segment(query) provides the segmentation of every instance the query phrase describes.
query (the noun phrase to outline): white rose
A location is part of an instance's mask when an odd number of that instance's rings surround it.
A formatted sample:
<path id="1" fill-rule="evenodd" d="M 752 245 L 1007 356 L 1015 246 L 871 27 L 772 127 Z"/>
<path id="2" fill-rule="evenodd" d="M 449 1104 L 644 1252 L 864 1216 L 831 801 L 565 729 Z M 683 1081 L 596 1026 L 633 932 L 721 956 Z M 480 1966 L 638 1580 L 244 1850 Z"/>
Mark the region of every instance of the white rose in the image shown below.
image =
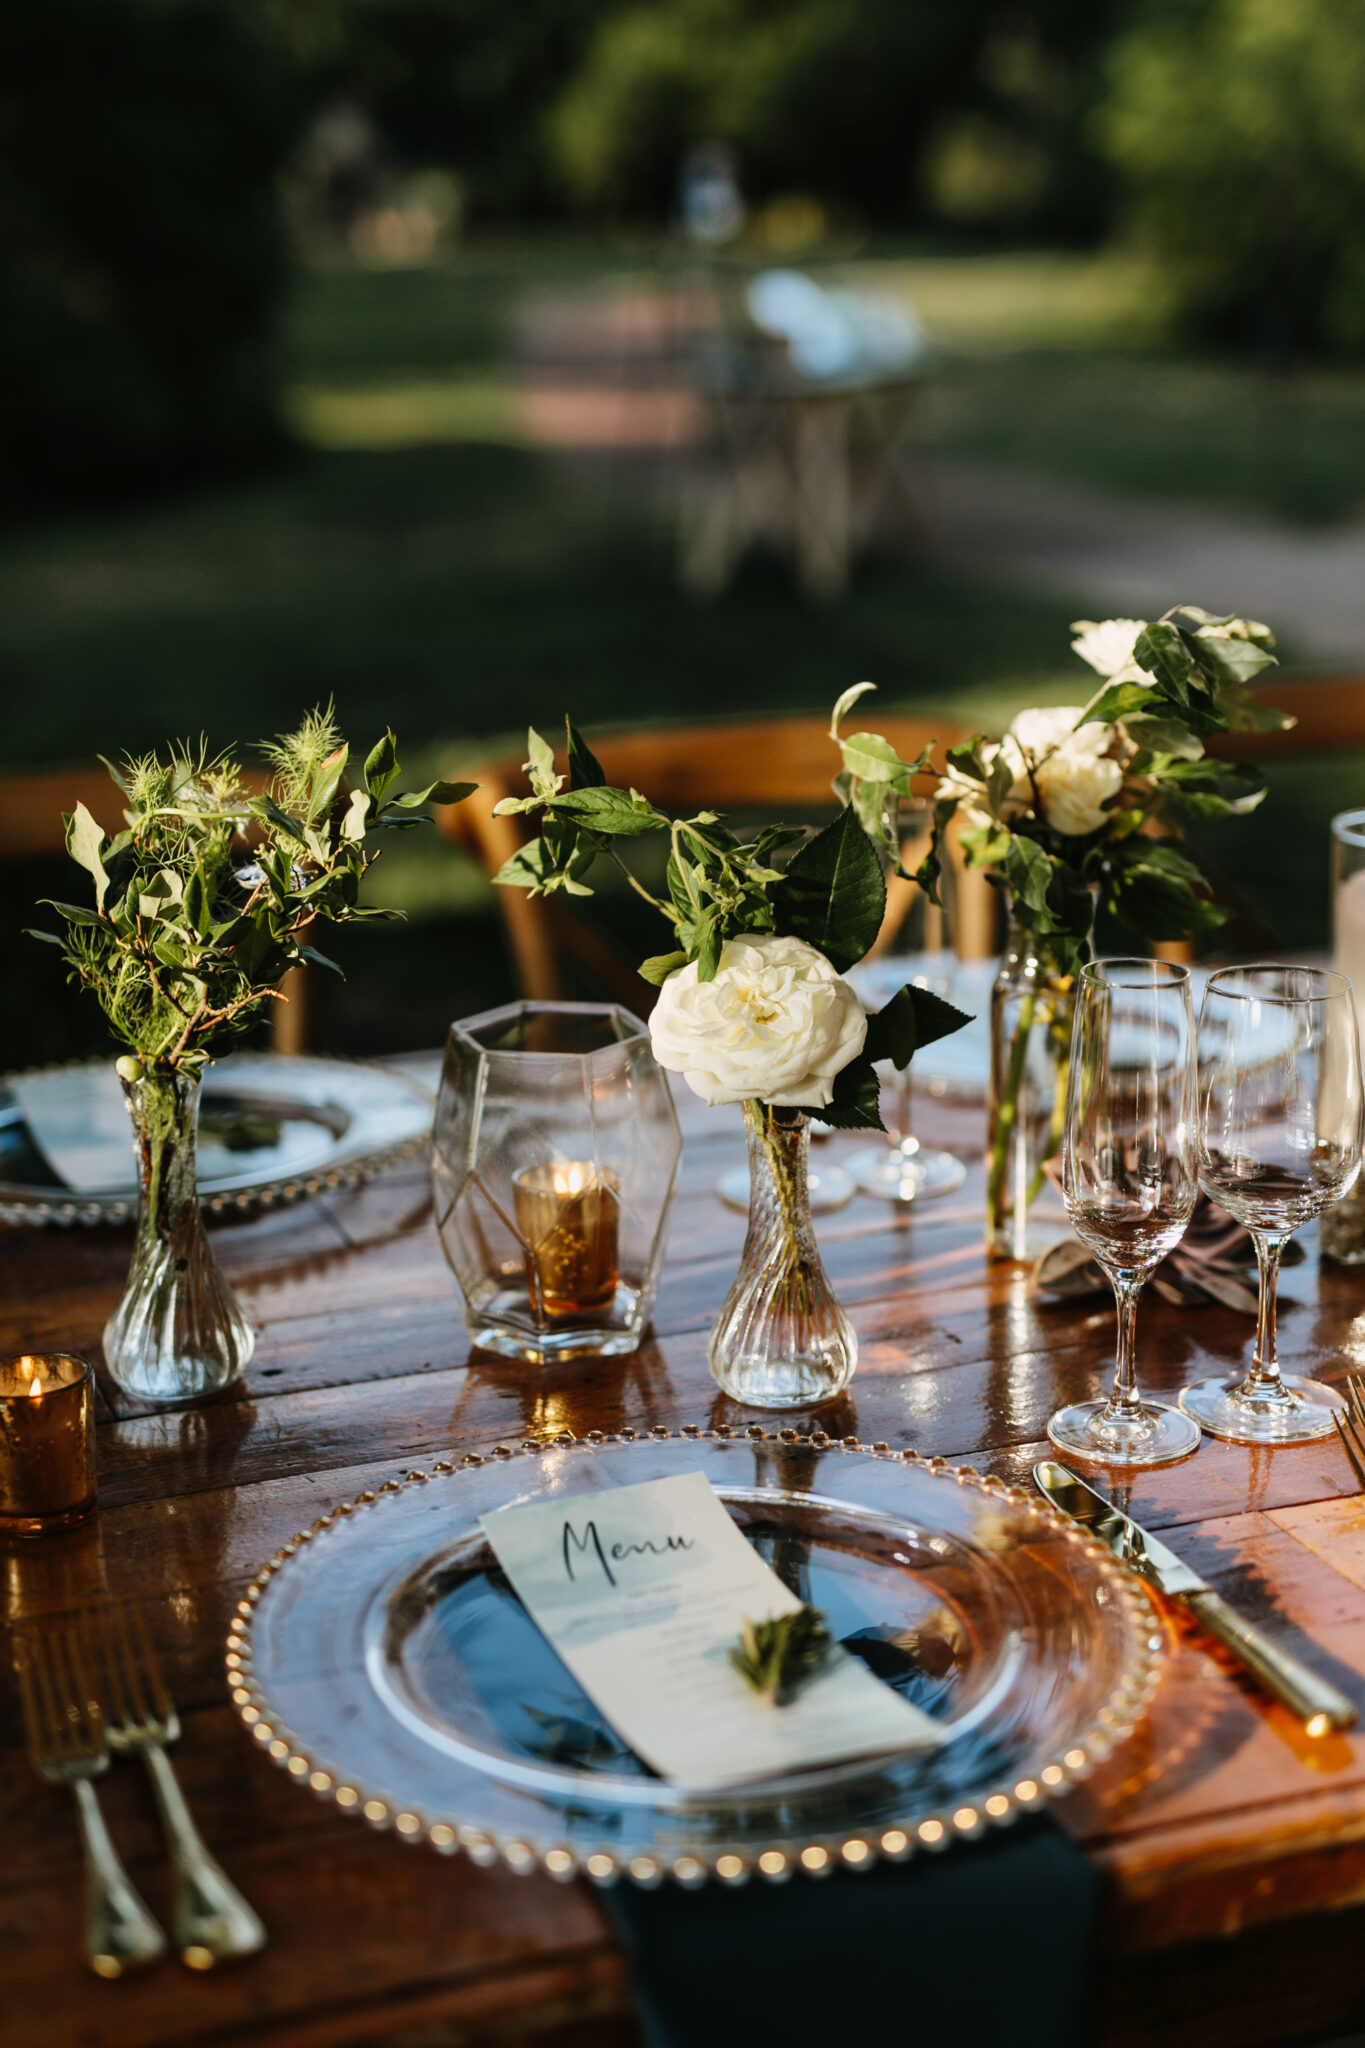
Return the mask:
<path id="1" fill-rule="evenodd" d="M 1111 619 L 1100 622 L 1080 621 L 1073 623 L 1072 630 L 1078 637 L 1072 641 L 1072 649 L 1100 675 L 1107 678 L 1136 677 L 1150 681 L 1135 665 L 1134 656 L 1136 641 L 1145 629 L 1145 622 L 1131 619 Z"/>
<path id="2" fill-rule="evenodd" d="M 1037 770 L 1037 781 L 1046 820 L 1059 834 L 1075 838 L 1098 830 L 1109 821 L 1110 812 L 1104 807 L 1122 787 L 1123 771 L 1119 761 L 1063 747 L 1052 754 Z"/>
<path id="3" fill-rule="evenodd" d="M 1036 784 L 1046 822 L 1065 836 L 1081 836 L 1101 828 L 1110 814 L 1101 806 L 1119 792 L 1124 774 L 1118 761 L 1107 757 L 1115 736 L 1113 726 L 1093 719 L 1076 728 L 1082 706 L 1038 707 L 1018 714 L 1003 743 L 1008 759 L 1019 758 L 1020 773 L 1011 792 L 1011 802 L 1022 792 L 1026 804 L 1032 801 L 1032 781 Z M 1031 783 L 1026 766 L 1033 766 Z"/>
<path id="4" fill-rule="evenodd" d="M 800 939 L 755 934 L 725 942 L 715 980 L 700 983 L 696 962 L 674 972 L 663 985 L 650 1020 L 653 1051 L 661 1066 L 683 1074 L 691 1090 L 714 1106 L 755 1098 L 776 1107 L 825 1107 L 832 1099 L 834 1078 L 863 1050 L 868 1020 L 852 990 L 821 952 Z"/>

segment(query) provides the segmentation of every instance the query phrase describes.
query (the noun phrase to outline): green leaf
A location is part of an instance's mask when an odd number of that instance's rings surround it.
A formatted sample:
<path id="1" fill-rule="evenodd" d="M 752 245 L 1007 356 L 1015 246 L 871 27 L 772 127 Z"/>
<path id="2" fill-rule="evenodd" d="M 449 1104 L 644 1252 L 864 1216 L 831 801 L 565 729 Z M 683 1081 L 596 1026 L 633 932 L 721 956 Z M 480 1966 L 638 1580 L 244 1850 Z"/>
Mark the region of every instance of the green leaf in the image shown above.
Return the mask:
<path id="1" fill-rule="evenodd" d="M 70 856 L 94 878 L 96 903 L 103 910 L 109 879 L 102 857 L 107 837 L 83 802 L 78 802 L 66 821 L 66 845 Z"/>
<path id="2" fill-rule="evenodd" d="M 1175 761 L 1166 766 L 1156 779 L 1155 787 L 1173 795 L 1182 809 L 1201 817 L 1247 815 L 1258 807 L 1267 793 L 1266 780 L 1249 767 L 1204 759 L 1196 761 Z"/>
<path id="3" fill-rule="evenodd" d="M 832 710 L 829 737 L 837 743 L 839 739 L 838 728 L 843 718 L 857 701 L 870 692 L 875 692 L 877 686 L 869 681 L 864 681 L 847 689 L 838 697 Z"/>
<path id="4" fill-rule="evenodd" d="M 910 776 L 914 771 L 913 764 L 904 764 L 895 749 L 884 737 L 870 732 L 859 732 L 841 742 L 843 769 L 858 779 L 879 783 L 893 783 L 908 786 Z"/>
<path id="5" fill-rule="evenodd" d="M 348 805 L 340 824 L 340 837 L 343 842 L 357 843 L 363 839 L 367 828 L 368 815 L 372 800 L 366 790 L 354 789 L 351 794 Z"/>
<path id="6" fill-rule="evenodd" d="M 475 791 L 478 785 L 474 783 L 455 783 L 439 780 L 421 790 L 408 792 L 388 800 L 387 808 L 416 811 L 429 802 L 441 805 L 450 805 L 462 801 Z"/>
<path id="7" fill-rule="evenodd" d="M 547 776 L 554 776 L 554 751 L 550 743 L 533 728 L 528 728 L 528 767 L 532 772 Z"/>
<path id="8" fill-rule="evenodd" d="M 366 760 L 364 772 L 365 785 L 376 806 L 382 805 L 387 792 L 400 773 L 397 760 L 396 737 L 390 728 L 376 744 Z"/>
<path id="9" fill-rule="evenodd" d="M 714 912 L 708 912 L 699 923 L 697 935 L 697 960 L 699 981 L 705 983 L 713 981 L 718 971 L 723 949 L 723 936 Z"/>
<path id="10" fill-rule="evenodd" d="M 898 1070 L 903 1070 L 912 1058 L 917 1046 L 917 1031 L 912 989 L 908 984 L 897 991 L 876 1013 L 869 1016 L 863 1051 L 872 1062 L 890 1061 Z"/>
<path id="11" fill-rule="evenodd" d="M 297 948 L 301 958 L 319 967 L 334 973 L 343 980 L 346 978 L 343 970 L 334 960 L 317 949 L 309 945 L 301 945 Z"/>
<path id="12" fill-rule="evenodd" d="M 876 940 L 885 914 L 886 881 L 875 847 L 851 810 L 844 810 L 838 819 L 797 851 L 773 900 L 777 928 L 783 935 L 801 938 L 821 951 L 838 969 L 848 968 L 864 957 Z"/>
<path id="13" fill-rule="evenodd" d="M 973 1021 L 972 1017 L 930 990 L 912 984 L 908 991 L 914 1011 L 916 1040 L 915 1050 L 921 1050 L 933 1043 L 960 1030 Z"/>
<path id="14" fill-rule="evenodd" d="M 1240 686 L 1220 682 L 1214 689 L 1215 704 L 1229 731 L 1275 732 L 1288 730 L 1297 724 L 1297 717 L 1285 710 L 1261 704 Z"/>
<path id="15" fill-rule="evenodd" d="M 270 797 L 261 797 L 251 806 L 255 814 L 303 846 L 307 844 L 304 829 L 300 821 L 287 814 Z"/>
<path id="16" fill-rule="evenodd" d="M 68 943 L 66 939 L 51 933 L 32 928 L 25 928 L 25 935 L 52 945 L 65 952 Z"/>
<path id="17" fill-rule="evenodd" d="M 979 734 L 969 741 L 957 743 L 946 750 L 946 760 L 948 765 L 960 774 L 984 784 L 987 780 L 987 771 L 980 758 L 982 738 Z"/>
<path id="18" fill-rule="evenodd" d="M 1164 701 L 1161 691 L 1153 686 L 1127 681 L 1109 685 L 1085 712 L 1085 720 L 1110 723 L 1142 714 L 1149 707 L 1160 708 Z"/>
<path id="19" fill-rule="evenodd" d="M 665 955 L 652 956 L 641 963 L 637 970 L 642 979 L 654 986 L 661 986 L 671 974 L 687 964 L 689 957 L 685 951 L 676 951 Z"/>
<path id="20" fill-rule="evenodd" d="M 1156 677 L 1168 694 L 1181 706 L 1188 707 L 1194 694 L 1207 694 L 1208 683 L 1181 631 L 1170 622 L 1158 621 L 1147 625 L 1135 644 L 1134 658 L 1138 666 Z"/>
<path id="21" fill-rule="evenodd" d="M 1046 912 L 1048 892 L 1052 882 L 1053 864 L 1046 852 L 1035 840 L 1023 835 L 1011 835 L 1009 849 L 1003 864 L 1005 875 L 1016 901 L 1039 913 Z"/>
<path id="22" fill-rule="evenodd" d="M 599 763 L 576 728 L 566 715 L 565 722 L 570 791 L 606 785 L 607 778 Z"/>
<path id="23" fill-rule="evenodd" d="M 86 907 L 72 905 L 51 899 L 41 899 L 41 907 L 51 907 L 70 923 L 90 927 L 100 926 L 103 922 L 100 915 Z M 64 944 L 59 938 L 55 943 Z"/>
<path id="24" fill-rule="evenodd" d="M 833 1100 L 828 1105 L 808 1107 L 804 1113 L 819 1119 L 833 1128 L 844 1130 L 884 1130 L 880 1112 L 880 1085 L 873 1062 L 865 1051 L 843 1068 L 833 1082 Z"/>
<path id="25" fill-rule="evenodd" d="M 611 836 L 635 836 L 669 828 L 669 821 L 636 792 L 627 793 L 605 786 L 596 786 L 579 790 L 559 793 L 548 807 L 551 816 L 565 818 L 588 830 Z"/>
<path id="26" fill-rule="evenodd" d="M 1202 741 L 1182 722 L 1168 718 L 1142 716 L 1125 720 L 1125 729 L 1136 746 L 1154 754 L 1162 754 L 1194 761 L 1199 759 L 1204 752 Z"/>

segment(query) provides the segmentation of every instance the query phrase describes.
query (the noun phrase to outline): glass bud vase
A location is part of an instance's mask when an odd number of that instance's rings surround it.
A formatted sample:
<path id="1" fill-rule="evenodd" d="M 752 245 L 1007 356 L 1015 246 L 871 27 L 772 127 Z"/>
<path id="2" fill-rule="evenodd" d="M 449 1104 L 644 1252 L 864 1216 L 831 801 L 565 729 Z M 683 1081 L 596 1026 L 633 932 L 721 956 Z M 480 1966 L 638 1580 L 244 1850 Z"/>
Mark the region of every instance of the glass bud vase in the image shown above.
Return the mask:
<path id="1" fill-rule="evenodd" d="M 809 1120 L 801 1111 L 745 1102 L 750 1174 L 750 1201 L 747 1233 L 740 1266 L 711 1336 L 708 1353 L 711 1373 L 725 1394 L 742 1404 L 773 1409 L 804 1407 L 830 1399 L 847 1387 L 857 1365 L 858 1340 L 826 1277 L 814 1237 L 807 1183 Z"/>
<path id="2" fill-rule="evenodd" d="M 1034 1203 L 1047 1184 L 1046 1163 L 1059 1153 L 1065 1112 L 1067 1071 L 1074 1009 L 1074 976 L 1064 971 L 1043 940 L 1011 918 L 1005 948 L 991 994 L 991 1045 L 986 1164 L 986 1246 L 991 1259 L 1024 1261 L 1039 1255 L 1062 1232 L 1029 1235 L 1029 1219 Z"/>
<path id="3" fill-rule="evenodd" d="M 196 1185 L 196 1143 L 200 1093 L 199 1076 L 145 1074 L 121 1083 L 133 1126 L 139 1189 L 137 1230 L 132 1263 L 121 1301 L 104 1330 L 104 1353 L 111 1378 L 127 1392 L 149 1401 L 185 1401 L 213 1394 L 237 1379 L 254 1350 L 254 1335 L 235 1294 L 216 1264 L 202 1223 Z"/>

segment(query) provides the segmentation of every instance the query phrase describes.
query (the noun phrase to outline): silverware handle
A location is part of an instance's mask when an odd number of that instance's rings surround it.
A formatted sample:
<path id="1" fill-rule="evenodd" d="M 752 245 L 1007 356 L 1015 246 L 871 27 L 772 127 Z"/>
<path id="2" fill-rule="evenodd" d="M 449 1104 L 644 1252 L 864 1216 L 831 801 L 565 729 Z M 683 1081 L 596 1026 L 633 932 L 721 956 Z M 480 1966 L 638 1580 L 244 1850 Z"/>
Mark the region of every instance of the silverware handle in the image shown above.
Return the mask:
<path id="1" fill-rule="evenodd" d="M 91 1967 L 101 1978 L 112 1979 L 153 1962 L 166 1952 L 166 1937 L 128 1878 L 110 1837 L 93 1784 L 87 1779 L 75 1779 L 72 1785 L 86 1862 L 86 1956 Z"/>
<path id="2" fill-rule="evenodd" d="M 266 1931 L 258 1916 L 233 1885 L 202 1842 L 167 1756 L 158 1744 L 148 1742 L 143 1752 L 168 1841 L 174 1874 L 172 1929 L 181 1959 L 194 1969 L 209 1969 L 215 1962 L 251 1955 L 265 1943 Z"/>
<path id="3" fill-rule="evenodd" d="M 1354 1705 L 1335 1687 L 1237 1613 L 1212 1589 L 1185 1595 L 1187 1605 L 1202 1623 L 1244 1666 L 1314 1734 L 1353 1727 L 1358 1717 Z"/>

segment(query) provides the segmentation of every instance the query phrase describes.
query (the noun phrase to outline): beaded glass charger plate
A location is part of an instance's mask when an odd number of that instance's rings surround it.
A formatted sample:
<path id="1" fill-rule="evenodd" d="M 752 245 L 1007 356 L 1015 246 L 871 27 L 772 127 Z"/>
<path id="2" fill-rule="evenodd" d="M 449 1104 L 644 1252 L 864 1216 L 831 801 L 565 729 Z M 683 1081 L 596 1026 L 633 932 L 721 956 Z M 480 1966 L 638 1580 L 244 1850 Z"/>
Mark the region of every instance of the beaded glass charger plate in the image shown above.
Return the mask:
<path id="1" fill-rule="evenodd" d="M 1140 1581 L 1047 1504 L 968 1470 L 827 1437 L 695 1429 L 500 1449 L 397 1481 L 338 1510 L 278 1553 L 241 1601 L 227 1648 L 233 1700 L 259 1744 L 304 1787 L 412 1841 L 564 1877 L 743 1881 L 903 1855 L 978 1831 L 1066 1788 L 1127 1737 L 1146 1709 L 1161 1657 L 1161 1637 Z M 648 1771 L 595 1709 L 511 1592 L 477 1523 L 480 1514 L 513 1502 L 542 1501 L 696 1470 L 705 1473 L 748 1538 L 795 1591 L 825 1612 L 833 1635 L 944 1726 L 948 1739 L 934 1751 L 824 1766 L 720 1793 L 686 1795 Z"/>
<path id="2" fill-rule="evenodd" d="M 421 1152 L 429 1141 L 434 1111 L 433 1095 L 402 1071 L 377 1065 L 316 1057 L 243 1052 L 224 1057 L 207 1070 L 202 1089 L 198 1153 L 200 1200 L 214 1214 L 287 1202 L 328 1189 L 355 1184 Z M 113 1063 L 97 1061 L 9 1076 L 0 1082 L 0 1222 L 26 1225 L 119 1222 L 134 1214 L 137 1202 L 131 1129 Z"/>

